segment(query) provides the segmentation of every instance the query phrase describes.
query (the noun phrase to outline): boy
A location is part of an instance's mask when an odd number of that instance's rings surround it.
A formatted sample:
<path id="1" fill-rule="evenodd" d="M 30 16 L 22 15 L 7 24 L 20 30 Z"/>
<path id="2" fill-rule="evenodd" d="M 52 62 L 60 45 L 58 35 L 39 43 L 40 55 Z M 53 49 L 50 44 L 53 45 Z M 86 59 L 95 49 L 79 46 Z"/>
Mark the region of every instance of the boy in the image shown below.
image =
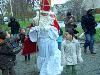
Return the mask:
<path id="1" fill-rule="evenodd" d="M 6 32 L 5 32 L 1 30 L 0 31 L 0 68 L 2 71 L 2 75 L 15 75 L 14 64 L 16 54 L 15 56 L 15 54 L 19 53 L 20 49 L 14 52 L 13 49 L 13 48 L 10 43 L 6 42 L 6 36 L 7 36 Z"/>
<path id="2" fill-rule="evenodd" d="M 83 61 L 82 57 L 81 56 L 81 49 L 80 44 L 76 38 L 75 39 L 74 31 L 72 29 L 68 29 L 66 33 L 65 34 L 65 38 L 62 43 L 61 47 L 62 59 L 62 66 L 64 66 L 64 72 L 63 70 L 62 74 L 67 75 L 77 75 L 77 71 L 76 68 L 75 68 L 78 63 L 82 63 Z"/>

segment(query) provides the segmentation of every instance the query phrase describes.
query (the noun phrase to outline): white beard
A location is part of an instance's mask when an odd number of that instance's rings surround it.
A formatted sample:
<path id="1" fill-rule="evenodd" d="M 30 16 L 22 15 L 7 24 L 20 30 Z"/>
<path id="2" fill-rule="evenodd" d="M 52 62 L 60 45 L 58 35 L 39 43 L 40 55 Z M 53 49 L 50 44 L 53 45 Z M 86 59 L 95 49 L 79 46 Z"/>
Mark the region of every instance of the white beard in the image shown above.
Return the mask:
<path id="1" fill-rule="evenodd" d="M 43 15 L 40 16 L 39 25 L 40 27 L 51 26 L 49 25 L 53 24 L 53 20 L 49 15 L 47 16 L 41 16 Z"/>

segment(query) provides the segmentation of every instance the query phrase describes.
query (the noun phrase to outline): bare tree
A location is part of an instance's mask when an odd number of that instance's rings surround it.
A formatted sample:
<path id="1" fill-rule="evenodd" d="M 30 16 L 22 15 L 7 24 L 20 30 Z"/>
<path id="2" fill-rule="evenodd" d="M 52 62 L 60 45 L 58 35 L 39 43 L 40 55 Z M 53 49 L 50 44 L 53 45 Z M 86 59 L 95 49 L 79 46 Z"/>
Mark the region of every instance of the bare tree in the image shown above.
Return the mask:
<path id="1" fill-rule="evenodd" d="M 25 18 L 29 18 L 32 17 L 33 12 L 32 11 L 32 4 L 30 4 L 25 0 L 11 0 L 11 5 L 9 1 L 8 2 L 6 6 L 6 10 L 7 10 L 9 16 L 11 16 L 11 14 L 9 13 L 11 13 L 10 9 L 12 9 L 13 14 L 13 16 L 17 18 L 22 18 L 20 19 L 25 20 Z M 12 8 L 11 7 L 12 4 Z"/>
<path id="2" fill-rule="evenodd" d="M 60 5 L 60 7 L 57 7 L 58 11 L 58 16 L 61 16 L 63 13 L 65 17 L 67 15 L 65 14 L 69 11 L 72 12 L 72 13 L 76 18 L 77 21 L 79 21 L 81 17 L 81 15 L 84 13 L 85 9 L 84 11 L 85 6 L 82 5 L 82 4 L 84 0 L 71 0 L 67 2 L 64 4 Z"/>
<path id="3" fill-rule="evenodd" d="M 3 24 L 4 23 L 3 19 L 5 14 L 6 9 L 5 11 L 5 7 L 7 0 L 2 0 L 2 4 L 0 6 L 0 23 Z"/>
<path id="4" fill-rule="evenodd" d="M 72 12 L 72 13 L 76 18 L 77 21 L 79 21 L 83 11 L 84 7 L 82 6 L 83 0 L 72 0 L 68 2 L 65 4 L 65 5 L 67 9 L 66 8 L 67 13 L 68 11 Z"/>

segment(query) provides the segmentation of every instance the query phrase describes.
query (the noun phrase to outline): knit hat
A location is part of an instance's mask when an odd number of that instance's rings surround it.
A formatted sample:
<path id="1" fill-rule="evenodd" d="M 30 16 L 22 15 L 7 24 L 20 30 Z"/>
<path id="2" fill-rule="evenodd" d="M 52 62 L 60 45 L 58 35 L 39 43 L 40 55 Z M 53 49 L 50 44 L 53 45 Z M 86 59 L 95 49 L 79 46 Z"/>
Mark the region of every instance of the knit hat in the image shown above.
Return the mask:
<path id="1" fill-rule="evenodd" d="M 4 39 L 3 40 L 5 39 L 7 34 L 5 33 L 7 32 L 3 32 L 5 31 L 0 30 L 0 39 Z"/>
<path id="2" fill-rule="evenodd" d="M 87 11 L 87 15 L 88 14 L 95 9 L 90 9 Z"/>

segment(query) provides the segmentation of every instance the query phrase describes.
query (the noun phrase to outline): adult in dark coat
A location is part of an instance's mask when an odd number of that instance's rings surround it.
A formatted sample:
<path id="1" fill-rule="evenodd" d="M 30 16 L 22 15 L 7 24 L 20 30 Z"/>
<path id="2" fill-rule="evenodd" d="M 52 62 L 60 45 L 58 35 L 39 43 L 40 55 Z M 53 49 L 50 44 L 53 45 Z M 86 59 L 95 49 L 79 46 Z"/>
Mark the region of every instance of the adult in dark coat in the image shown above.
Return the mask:
<path id="1" fill-rule="evenodd" d="M 18 38 L 18 37 L 20 26 L 19 22 L 16 21 L 14 17 L 11 17 L 10 20 L 9 24 L 8 22 L 8 27 L 11 27 L 11 33 L 13 36 L 13 38 L 14 40 Z M 14 41 L 13 44 L 14 47 L 17 47 L 18 45 L 16 41 Z"/>
<path id="2" fill-rule="evenodd" d="M 9 24 L 8 22 L 8 27 L 11 27 L 11 34 L 14 34 L 12 35 L 17 34 L 19 33 L 19 31 L 20 26 L 19 22 L 16 21 L 14 17 L 11 17 L 10 20 Z"/>
<path id="3" fill-rule="evenodd" d="M 95 16 L 94 18 L 93 13 L 94 9 L 89 9 L 87 12 L 87 14 L 82 16 L 81 20 L 81 24 L 83 31 L 84 29 L 85 34 L 85 38 L 84 51 L 86 54 L 87 48 L 89 45 L 89 49 L 91 53 L 92 54 L 97 54 L 95 53 L 94 52 L 94 46 L 93 48 L 94 44 L 94 36 L 96 32 L 95 26 L 96 28 L 97 24 L 95 20 Z"/>

